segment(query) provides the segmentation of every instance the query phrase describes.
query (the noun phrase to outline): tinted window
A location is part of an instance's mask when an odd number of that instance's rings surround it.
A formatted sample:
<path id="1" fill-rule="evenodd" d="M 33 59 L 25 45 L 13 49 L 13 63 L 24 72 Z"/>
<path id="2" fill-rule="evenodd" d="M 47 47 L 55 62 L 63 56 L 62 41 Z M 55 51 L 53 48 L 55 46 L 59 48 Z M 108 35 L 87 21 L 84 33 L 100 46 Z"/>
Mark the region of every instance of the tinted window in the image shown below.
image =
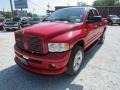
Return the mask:
<path id="1" fill-rule="evenodd" d="M 9 20 L 5 20 L 5 22 L 12 22 L 12 20 L 10 18 Z"/>
<path id="2" fill-rule="evenodd" d="M 89 17 L 93 17 L 94 15 L 93 11 L 91 10 L 90 10 L 88 15 L 88 19 Z"/>
<path id="3" fill-rule="evenodd" d="M 90 10 L 88 14 L 88 21 L 92 16 L 93 18 L 94 14 L 92 10 Z"/>
<path id="4" fill-rule="evenodd" d="M 65 9 L 61 9 L 56 11 L 49 16 L 46 20 L 57 21 L 69 21 L 79 23 L 83 21 L 84 12 L 84 8 L 67 8 Z"/>
<path id="5" fill-rule="evenodd" d="M 13 17 L 13 21 L 18 22 L 21 20 L 19 17 L 15 17 L 14 19 Z"/>
<path id="6" fill-rule="evenodd" d="M 24 19 L 20 22 L 27 22 L 27 19 Z"/>
<path id="7" fill-rule="evenodd" d="M 95 10 L 93 10 L 95 16 L 99 16 L 98 12 Z"/>
<path id="8" fill-rule="evenodd" d="M 40 21 L 40 18 L 32 18 L 31 21 Z"/>

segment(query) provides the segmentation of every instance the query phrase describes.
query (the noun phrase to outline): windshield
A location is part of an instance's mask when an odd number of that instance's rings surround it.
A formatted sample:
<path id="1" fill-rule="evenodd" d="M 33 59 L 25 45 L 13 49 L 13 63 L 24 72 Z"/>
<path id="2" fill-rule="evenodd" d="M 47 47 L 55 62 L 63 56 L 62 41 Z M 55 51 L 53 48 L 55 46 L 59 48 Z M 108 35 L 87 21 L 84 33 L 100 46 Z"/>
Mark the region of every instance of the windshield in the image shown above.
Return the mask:
<path id="1" fill-rule="evenodd" d="M 84 9 L 85 8 L 64 8 L 66 9 L 61 9 L 56 11 L 49 16 L 45 21 L 66 21 L 70 22 L 79 23 L 83 21 Z"/>
<path id="2" fill-rule="evenodd" d="M 11 19 L 7 19 L 9 20 L 5 20 L 5 23 L 10 23 L 14 21 Z"/>
<path id="3" fill-rule="evenodd" d="M 31 21 L 40 21 L 40 18 L 32 18 Z"/>
<path id="4" fill-rule="evenodd" d="M 14 19 L 13 17 L 13 21 L 18 22 L 21 20 L 19 17 L 15 17 Z"/>
<path id="5" fill-rule="evenodd" d="M 120 18 L 116 15 L 112 15 L 109 17 L 114 18 Z"/>

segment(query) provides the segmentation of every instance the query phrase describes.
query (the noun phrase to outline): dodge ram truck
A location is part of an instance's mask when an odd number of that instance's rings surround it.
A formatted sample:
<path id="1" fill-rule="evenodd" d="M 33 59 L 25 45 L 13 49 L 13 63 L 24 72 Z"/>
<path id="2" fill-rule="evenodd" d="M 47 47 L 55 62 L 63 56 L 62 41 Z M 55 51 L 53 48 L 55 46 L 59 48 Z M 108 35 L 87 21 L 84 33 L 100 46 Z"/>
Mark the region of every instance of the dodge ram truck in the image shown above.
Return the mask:
<path id="1" fill-rule="evenodd" d="M 94 43 L 94 42 L 99 41 L 99 44 L 103 44 L 105 37 L 106 27 L 108 22 L 105 18 L 101 18 L 101 17 L 96 9 L 92 7 L 70 7 L 68 8 L 60 9 L 54 12 L 41 23 L 31 26 L 22 29 L 15 32 L 15 40 L 16 42 L 14 47 L 15 53 L 15 62 L 22 68 L 29 71 L 40 74 L 49 75 L 54 75 L 61 74 L 66 72 L 69 75 L 74 75 L 79 73 L 83 59 L 84 55 L 84 51 Z"/>

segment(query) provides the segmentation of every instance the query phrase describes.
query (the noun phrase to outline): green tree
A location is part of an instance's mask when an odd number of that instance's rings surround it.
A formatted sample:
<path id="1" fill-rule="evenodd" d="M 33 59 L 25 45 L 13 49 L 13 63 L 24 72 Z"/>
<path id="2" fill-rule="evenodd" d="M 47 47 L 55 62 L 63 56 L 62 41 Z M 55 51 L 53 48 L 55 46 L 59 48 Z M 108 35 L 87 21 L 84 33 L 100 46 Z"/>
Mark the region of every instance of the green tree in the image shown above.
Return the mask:
<path id="1" fill-rule="evenodd" d="M 8 12 L 4 12 L 4 16 L 7 18 L 11 18 L 11 12 L 7 11 Z"/>
<path id="2" fill-rule="evenodd" d="M 30 12 L 28 13 L 27 14 L 28 17 L 32 17 L 32 13 Z"/>
<path id="3" fill-rule="evenodd" d="M 95 1 L 94 1 L 93 5 L 96 6 L 110 6 L 119 5 L 119 0 L 97 0 Z"/>
<path id="4" fill-rule="evenodd" d="M 77 6 L 86 6 L 88 5 L 84 2 L 77 2 Z"/>
<path id="5" fill-rule="evenodd" d="M 30 12 L 26 14 L 28 15 L 26 16 L 31 17 L 37 17 L 38 15 L 37 14 L 33 14 Z"/>
<path id="6" fill-rule="evenodd" d="M 35 14 L 32 14 L 32 17 L 37 17 L 39 15 Z"/>

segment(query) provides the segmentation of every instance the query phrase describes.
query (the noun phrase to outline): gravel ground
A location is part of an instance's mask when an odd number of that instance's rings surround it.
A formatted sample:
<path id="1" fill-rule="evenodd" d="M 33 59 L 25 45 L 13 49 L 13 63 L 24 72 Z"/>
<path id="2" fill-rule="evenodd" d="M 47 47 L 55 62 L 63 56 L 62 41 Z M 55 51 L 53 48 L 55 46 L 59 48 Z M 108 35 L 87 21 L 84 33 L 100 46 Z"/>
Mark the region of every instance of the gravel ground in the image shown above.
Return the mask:
<path id="1" fill-rule="evenodd" d="M 23 70 L 16 65 L 14 61 L 14 52 L 13 48 L 14 42 L 14 33 L 12 32 L 4 32 L 0 31 L 0 90 L 120 90 L 120 44 L 120 26 L 109 26 L 107 29 L 105 43 L 101 46 L 97 44 L 91 49 L 87 52 L 86 52 L 84 61 L 81 72 L 76 76 L 68 76 L 64 74 L 55 76 L 51 76 L 37 75 Z"/>

